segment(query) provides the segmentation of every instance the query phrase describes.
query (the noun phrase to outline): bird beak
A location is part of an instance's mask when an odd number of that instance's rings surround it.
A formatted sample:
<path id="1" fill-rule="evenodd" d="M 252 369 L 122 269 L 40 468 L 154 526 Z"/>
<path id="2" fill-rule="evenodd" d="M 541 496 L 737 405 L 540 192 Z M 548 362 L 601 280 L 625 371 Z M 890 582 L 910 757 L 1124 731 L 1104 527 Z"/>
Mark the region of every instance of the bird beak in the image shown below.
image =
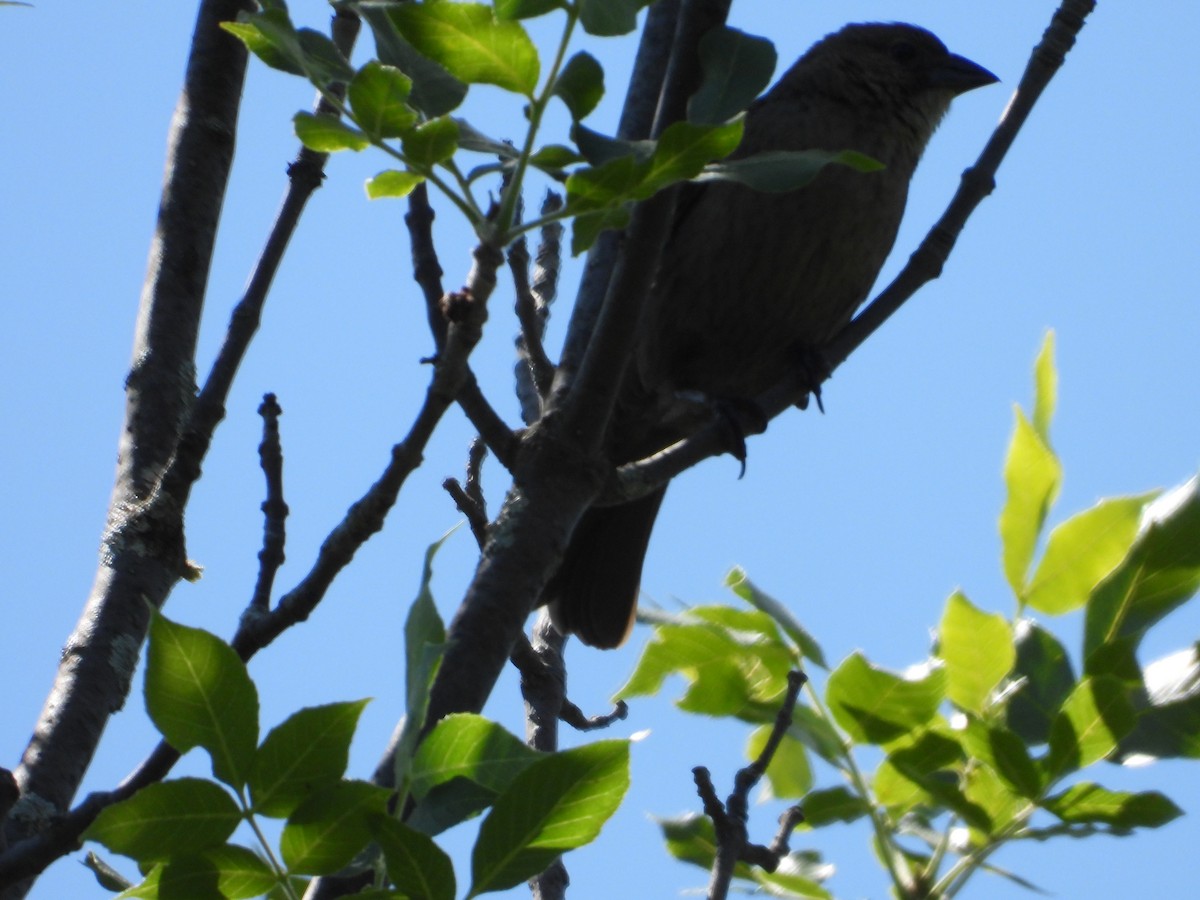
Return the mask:
<path id="1" fill-rule="evenodd" d="M 966 58 L 955 54 L 949 54 L 930 69 L 928 73 L 930 87 L 949 90 L 956 95 L 987 85 L 998 82 L 999 78 L 988 70 Z"/>

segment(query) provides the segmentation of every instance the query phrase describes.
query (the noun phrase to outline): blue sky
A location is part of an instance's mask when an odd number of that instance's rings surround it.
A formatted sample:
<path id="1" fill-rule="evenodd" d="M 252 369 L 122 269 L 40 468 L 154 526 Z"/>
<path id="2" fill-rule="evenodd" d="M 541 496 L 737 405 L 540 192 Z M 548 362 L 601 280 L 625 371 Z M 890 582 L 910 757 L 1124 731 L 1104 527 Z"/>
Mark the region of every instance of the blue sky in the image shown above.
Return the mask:
<path id="1" fill-rule="evenodd" d="M 899 668 L 922 659 L 947 595 L 960 586 L 977 605 L 1011 614 L 1013 604 L 1000 572 L 996 519 L 1003 498 L 1000 468 L 1016 402 L 1029 404 L 1032 360 L 1047 328 L 1057 331 L 1061 394 L 1053 438 L 1066 472 L 1055 521 L 1104 497 L 1179 483 L 1200 463 L 1200 303 L 1196 302 L 1200 118 L 1193 36 L 1200 30 L 1200 6 L 1102 3 L 999 172 L 997 189 L 971 221 L 945 272 L 858 353 L 826 388 L 826 415 L 792 412 L 752 442 L 745 479 L 728 457 L 708 462 L 673 485 L 651 547 L 643 588 L 660 605 L 727 599 L 719 583 L 734 563 L 790 606 L 836 660 L 861 646 L 874 661 Z M 111 482 L 134 321 L 161 181 L 166 136 L 195 14 L 193 3 L 47 3 L 0 10 L 0 115 L 6 123 L 0 191 L 0 402 L 7 438 L 0 446 L 6 512 L 0 524 L 5 589 L 0 678 L 7 687 L 0 723 L 0 766 L 17 763 L 90 585 Z M 257 403 L 267 390 L 280 398 L 290 521 L 283 590 L 304 574 L 321 539 L 380 471 L 422 399 L 430 341 L 408 263 L 403 203 L 366 201 L 361 183 L 387 163 L 371 154 L 336 157 L 294 240 L 187 515 L 189 556 L 206 567 L 202 582 L 178 587 L 167 614 L 228 637 L 251 590 L 261 533 Z M 370 772 L 403 703 L 399 645 L 403 611 L 416 590 L 422 550 L 459 519 L 439 483 L 462 470 L 470 429 L 452 411 L 382 533 L 369 543 L 311 620 L 254 660 L 266 728 L 300 705 L 371 696 L 351 761 L 357 775 Z M 905 19 L 932 29 L 952 48 L 997 72 L 1003 83 L 961 98 L 935 138 L 914 183 L 906 222 L 884 277 L 903 263 L 983 144 L 1055 6 L 1052 2 L 955 3 L 741 0 L 731 23 L 776 41 L 783 66 L 844 21 Z M 652 730 L 634 749 L 634 791 L 597 843 L 569 859 L 576 897 L 671 896 L 705 877 L 667 859 L 647 815 L 698 809 L 689 769 L 703 763 L 727 786 L 747 734 L 735 725 L 684 718 L 664 702 L 639 702 L 617 733 Z M 1200 778 L 1185 765 L 1097 773 L 1112 788 L 1166 790 L 1190 815 L 1143 837 L 1009 848 L 994 860 L 1061 896 L 1172 896 L 1191 883 Z M 307 86 L 253 62 L 242 112 L 238 151 L 208 295 L 198 368 L 204 373 L 285 188 L 284 168 L 296 149 L 289 119 L 312 102 Z M 858 828 L 797 837 L 839 866 L 832 888 L 843 898 L 886 896 L 886 886 Z M 153 736 L 137 694 L 113 721 L 84 790 L 112 786 L 151 748 Z M 512 298 L 498 291 L 475 369 L 504 415 L 517 420 L 511 393 Z M 600 711 L 631 669 L 643 634 L 613 654 L 572 648 L 572 695 L 585 710 Z M 474 568 L 473 543 L 461 530 L 437 559 L 434 593 L 448 618 Z M 588 45 L 606 66 L 610 94 L 590 121 L 599 129 L 613 126 L 634 38 Z M 514 137 L 519 106 L 488 90 L 474 91 L 462 114 L 496 137 Z M 471 238 L 444 207 L 435 228 L 448 287 L 465 277 Z M 1150 633 L 1145 659 L 1187 646 L 1200 635 L 1200 612 L 1184 609 Z M 83 868 L 68 860 L 41 881 L 34 898 L 103 896 Z M 487 712 L 521 731 L 515 681 L 506 677 Z M 297 22 L 322 29 L 327 7 L 317 0 L 291 3 Z M 984 878 L 967 897 L 1014 897 L 1009 884 Z M 503 472 L 489 467 L 486 487 L 493 510 L 504 494 Z M 751 824 L 765 840 L 777 811 L 764 806 Z M 1074 646 L 1082 623 L 1071 617 L 1052 625 Z M 550 342 L 561 339 L 565 308 L 552 322 Z"/>

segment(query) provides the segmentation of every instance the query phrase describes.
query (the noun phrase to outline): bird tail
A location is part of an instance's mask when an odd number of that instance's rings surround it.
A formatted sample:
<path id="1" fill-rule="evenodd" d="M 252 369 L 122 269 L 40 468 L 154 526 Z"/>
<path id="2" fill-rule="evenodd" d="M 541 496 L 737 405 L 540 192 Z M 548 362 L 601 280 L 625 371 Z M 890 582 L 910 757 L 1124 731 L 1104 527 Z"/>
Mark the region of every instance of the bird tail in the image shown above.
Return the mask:
<path id="1" fill-rule="evenodd" d="M 652 529 L 666 490 L 665 486 L 631 503 L 590 509 L 581 518 L 567 546 L 561 566 L 547 588 L 550 614 L 555 627 L 563 634 L 574 633 L 587 645 L 604 649 L 617 647 L 628 638 L 634 622 L 643 564 Z"/>

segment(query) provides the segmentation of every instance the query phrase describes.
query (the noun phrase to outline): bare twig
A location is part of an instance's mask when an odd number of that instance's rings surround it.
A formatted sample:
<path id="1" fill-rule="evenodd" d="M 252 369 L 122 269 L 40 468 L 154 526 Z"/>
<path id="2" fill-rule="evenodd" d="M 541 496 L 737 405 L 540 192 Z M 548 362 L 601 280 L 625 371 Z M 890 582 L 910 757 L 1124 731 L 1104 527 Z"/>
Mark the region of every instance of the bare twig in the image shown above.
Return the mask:
<path id="1" fill-rule="evenodd" d="M 410 234 L 415 278 L 421 287 L 437 353 L 441 353 L 447 338 L 447 325 L 442 306 L 444 294 L 441 281 L 442 271 L 432 236 L 434 213 L 422 184 L 409 195 L 409 211 L 404 218 Z M 462 409 L 502 465 L 511 470 L 518 440 L 512 430 L 485 398 L 470 368 L 465 367 L 457 400 Z"/>
<path id="2" fill-rule="evenodd" d="M 409 195 L 405 222 L 409 232 L 414 279 L 422 289 L 427 317 L 436 348 L 440 349 L 445 344 L 447 325 L 438 306 L 444 293 L 442 281 L 443 270 L 439 262 L 432 235 L 432 225 L 436 215 L 429 201 L 426 183 L 420 183 Z"/>
<path id="3" fill-rule="evenodd" d="M 263 438 L 259 448 L 260 459 L 267 485 L 266 498 L 261 507 L 264 514 L 264 535 L 263 546 L 258 556 L 260 562 L 259 573 L 250 603 L 251 608 L 261 612 L 269 610 L 275 576 L 285 560 L 286 520 L 289 511 L 283 495 L 282 455 L 278 419 L 282 412 L 274 394 L 268 392 L 259 408 L 259 413 L 263 420 Z"/>
<path id="4" fill-rule="evenodd" d="M 803 672 L 793 671 L 788 674 L 788 687 L 767 742 L 755 761 L 737 772 L 734 789 L 723 805 L 718 797 L 706 767 L 698 766 L 693 769 L 694 780 L 706 814 L 713 822 L 717 846 L 707 894 L 709 900 L 723 900 L 727 897 L 736 864 L 743 861 L 773 872 L 787 851 L 787 835 L 803 817 L 798 807 L 791 808 L 781 820 L 781 828 L 769 847 L 750 842 L 747 828 L 750 791 L 764 775 L 779 745 L 790 726 L 799 691 L 807 679 Z"/>
<path id="5" fill-rule="evenodd" d="M 561 267 L 561 250 L 564 228 L 560 222 L 552 221 L 541 227 L 532 278 L 531 288 L 543 335 L 550 312 L 550 308 L 556 298 Z M 544 216 L 559 211 L 563 205 L 563 198 L 559 193 L 548 190 L 539 213 Z"/>
<path id="6" fill-rule="evenodd" d="M 477 436 L 472 442 L 469 448 L 465 490 L 467 495 L 477 506 L 486 523 L 487 516 L 486 503 L 482 487 L 482 465 L 487 455 L 487 444 Z"/>
<path id="7" fill-rule="evenodd" d="M 455 478 L 448 478 L 443 481 L 443 487 L 453 498 L 458 509 L 467 518 L 468 524 L 477 542 L 481 545 L 486 540 L 487 518 L 485 512 Z"/>
<path id="8" fill-rule="evenodd" d="M 541 227 L 535 267 L 530 283 L 528 251 L 524 235 L 514 243 L 509 255 L 516 291 L 516 309 L 521 328 L 516 344 L 519 358 L 515 368 L 517 394 L 525 424 L 531 424 L 540 417 L 544 400 L 550 390 L 554 374 L 554 366 L 544 350 L 543 338 L 551 304 L 555 298 L 561 262 L 560 255 L 563 226 L 557 220 Z M 540 209 L 543 216 L 562 207 L 561 196 L 549 190 Z"/>

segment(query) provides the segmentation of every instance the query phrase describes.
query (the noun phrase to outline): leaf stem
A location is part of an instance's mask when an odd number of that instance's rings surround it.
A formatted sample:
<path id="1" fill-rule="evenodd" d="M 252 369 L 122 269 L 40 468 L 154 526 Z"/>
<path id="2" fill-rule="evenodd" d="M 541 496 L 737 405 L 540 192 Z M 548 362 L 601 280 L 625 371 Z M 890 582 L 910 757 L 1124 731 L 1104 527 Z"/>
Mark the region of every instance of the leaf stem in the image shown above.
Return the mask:
<path id="1" fill-rule="evenodd" d="M 524 179 L 544 113 L 551 99 L 579 15 L 577 7 L 573 4 L 566 8 L 566 20 L 555 58 L 539 96 L 531 98 L 529 113 L 529 125 L 521 152 L 517 159 L 513 175 L 504 194 L 495 225 L 496 244 L 503 247 L 520 232 L 509 233 L 515 220 Z"/>
<path id="2" fill-rule="evenodd" d="M 276 856 L 270 843 L 260 828 L 254 815 L 253 810 L 244 793 L 244 789 L 239 789 L 236 794 L 242 809 L 242 816 L 254 833 L 267 861 L 275 875 L 277 882 L 281 887 L 288 900 L 299 900 L 293 888 L 286 868 Z"/>
<path id="3" fill-rule="evenodd" d="M 909 896 L 914 880 L 906 862 L 895 846 L 892 830 L 874 800 L 869 786 L 853 755 L 851 744 L 841 733 L 811 682 L 804 686 L 813 709 L 831 728 L 838 737 L 843 764 L 842 772 L 867 809 L 879 848 L 879 854 L 900 896 Z"/>

